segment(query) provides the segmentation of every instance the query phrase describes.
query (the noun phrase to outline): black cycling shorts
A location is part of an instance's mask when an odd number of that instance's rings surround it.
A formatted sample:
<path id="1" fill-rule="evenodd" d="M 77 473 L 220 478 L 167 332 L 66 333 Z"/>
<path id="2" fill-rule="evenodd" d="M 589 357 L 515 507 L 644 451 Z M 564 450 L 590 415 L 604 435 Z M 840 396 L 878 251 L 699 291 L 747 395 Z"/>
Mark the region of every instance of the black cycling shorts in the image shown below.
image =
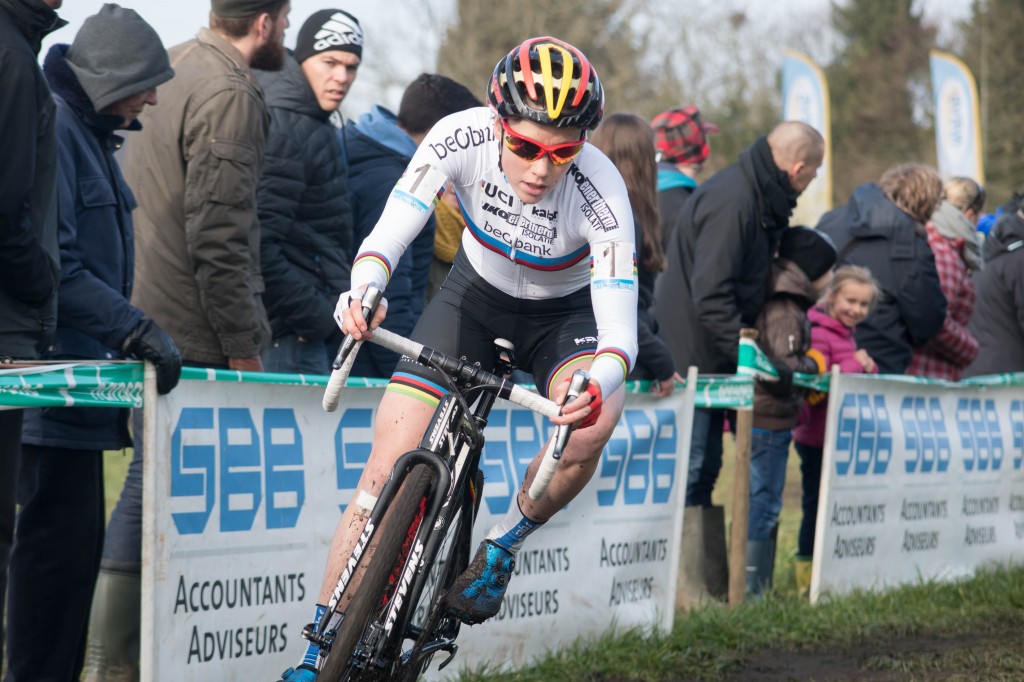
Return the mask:
<path id="1" fill-rule="evenodd" d="M 539 392 L 547 397 L 550 382 L 563 366 L 580 358 L 593 357 L 597 344 L 597 327 L 593 312 L 589 286 L 560 298 L 541 300 L 517 299 L 497 289 L 478 274 L 460 249 L 451 270 L 440 291 L 429 301 L 410 338 L 429 347 L 492 369 L 495 361 L 494 339 L 503 338 L 513 343 L 517 366 L 533 374 Z M 396 368 L 388 387 L 388 391 L 397 391 L 435 405 L 448 388 L 435 371 L 403 357 Z"/>

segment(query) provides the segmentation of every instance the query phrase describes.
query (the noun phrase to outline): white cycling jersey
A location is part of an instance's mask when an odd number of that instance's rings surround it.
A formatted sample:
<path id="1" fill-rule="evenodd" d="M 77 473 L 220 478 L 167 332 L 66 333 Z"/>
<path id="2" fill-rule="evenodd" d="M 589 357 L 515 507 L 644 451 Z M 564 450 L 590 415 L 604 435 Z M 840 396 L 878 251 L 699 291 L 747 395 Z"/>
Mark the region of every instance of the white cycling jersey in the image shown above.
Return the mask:
<path id="1" fill-rule="evenodd" d="M 447 116 L 436 124 L 424 140 L 392 193 L 376 226 L 361 245 L 352 270 L 352 290 L 371 284 L 385 288 L 393 267 L 423 227 L 447 180 L 451 179 L 466 224 L 461 247 L 475 270 L 493 286 L 512 297 L 536 300 L 563 297 L 589 284 L 598 333 L 597 348 L 591 372 L 606 397 L 623 381 L 636 359 L 637 282 L 633 219 L 625 185 L 613 164 L 597 149 L 588 143 L 560 182 L 538 203 L 525 204 L 518 198 L 499 167 L 500 139 L 495 137 L 495 113 L 485 106 Z"/>

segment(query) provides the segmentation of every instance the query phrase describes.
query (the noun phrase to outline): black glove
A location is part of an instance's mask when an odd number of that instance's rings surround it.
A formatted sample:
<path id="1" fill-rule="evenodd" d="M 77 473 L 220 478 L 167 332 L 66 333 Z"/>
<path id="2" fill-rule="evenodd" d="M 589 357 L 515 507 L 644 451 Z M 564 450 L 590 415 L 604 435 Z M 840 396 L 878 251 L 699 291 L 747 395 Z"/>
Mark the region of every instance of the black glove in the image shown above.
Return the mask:
<path id="1" fill-rule="evenodd" d="M 179 351 L 170 336 L 165 332 L 151 319 L 144 317 L 123 342 L 123 355 L 152 362 L 155 366 L 157 374 L 157 389 L 160 394 L 166 394 L 176 386 L 180 377 L 182 362 Z"/>
<path id="2" fill-rule="evenodd" d="M 769 394 L 780 398 L 788 396 L 792 392 L 794 370 L 787 363 L 773 356 L 768 356 L 779 376 L 779 380 L 775 382 L 763 381 L 762 385 Z"/>

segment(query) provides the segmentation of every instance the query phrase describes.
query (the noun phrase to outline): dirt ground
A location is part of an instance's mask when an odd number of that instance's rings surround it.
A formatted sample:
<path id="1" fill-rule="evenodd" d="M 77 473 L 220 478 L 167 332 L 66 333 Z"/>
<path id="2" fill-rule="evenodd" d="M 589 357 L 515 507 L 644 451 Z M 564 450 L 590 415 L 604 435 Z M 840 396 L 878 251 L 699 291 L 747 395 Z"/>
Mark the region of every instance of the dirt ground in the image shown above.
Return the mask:
<path id="1" fill-rule="evenodd" d="M 842 650 L 789 652 L 765 651 L 738 665 L 725 676 L 726 682 L 786 682 L 790 681 L 837 682 L 904 682 L 912 680 L 1009 682 L 1024 680 L 1024 639 L 1018 626 L 1000 631 L 951 639 L 922 636 L 888 639 L 883 642 L 865 642 Z"/>

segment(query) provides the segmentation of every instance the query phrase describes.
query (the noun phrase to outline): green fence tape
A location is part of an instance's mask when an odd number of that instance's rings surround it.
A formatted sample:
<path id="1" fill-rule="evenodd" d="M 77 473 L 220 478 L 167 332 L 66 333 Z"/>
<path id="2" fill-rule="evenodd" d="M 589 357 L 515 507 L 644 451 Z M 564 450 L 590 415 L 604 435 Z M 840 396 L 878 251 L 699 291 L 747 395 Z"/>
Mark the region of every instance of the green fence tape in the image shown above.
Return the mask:
<path id="1" fill-rule="evenodd" d="M 143 366 L 139 363 L 59 363 L 20 368 L 0 370 L 0 405 L 11 407 L 63 407 L 82 406 L 141 407 L 143 398 L 142 393 Z"/>
<path id="2" fill-rule="evenodd" d="M 0 369 L 0 408 L 74 406 L 141 407 L 143 399 L 143 364 L 136 362 L 60 362 Z M 753 407 L 754 378 L 770 376 L 775 370 L 761 350 L 751 341 L 740 345 L 740 363 L 737 375 L 724 376 L 704 375 L 698 377 L 695 407 L 708 409 L 741 409 Z M 182 372 L 182 380 L 244 382 L 287 385 L 326 386 L 329 377 L 325 375 L 285 374 L 185 367 Z M 1024 386 L 1024 373 L 1008 373 L 971 378 L 960 382 L 899 375 L 879 375 L 879 378 L 917 384 L 955 388 L 959 386 Z M 827 393 L 830 376 L 795 374 L 794 385 Z M 348 382 L 349 387 L 384 387 L 388 380 L 353 377 Z M 626 383 L 627 393 L 645 393 L 649 391 L 649 381 L 631 381 Z"/>

